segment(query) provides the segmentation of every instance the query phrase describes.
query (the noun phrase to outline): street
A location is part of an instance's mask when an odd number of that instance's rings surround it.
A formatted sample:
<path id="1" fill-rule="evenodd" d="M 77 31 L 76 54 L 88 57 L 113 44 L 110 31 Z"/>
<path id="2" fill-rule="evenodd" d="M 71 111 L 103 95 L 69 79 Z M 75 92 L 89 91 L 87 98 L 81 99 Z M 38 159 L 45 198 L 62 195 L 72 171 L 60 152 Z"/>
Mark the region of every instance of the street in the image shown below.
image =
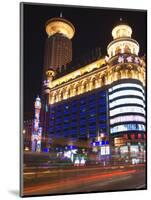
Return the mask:
<path id="1" fill-rule="evenodd" d="M 63 169 L 57 170 L 59 169 L 46 170 L 34 172 L 35 170 L 29 172 L 25 172 L 24 175 L 25 180 L 24 185 L 24 196 L 32 195 L 43 194 L 76 193 L 91 192 L 99 191 L 97 192 L 106 191 L 122 190 L 131 189 L 141 189 L 146 188 L 145 171 L 144 166 L 130 166 L 108 167 L 104 168 L 96 166 L 90 167 L 77 168 L 67 169 Z"/>

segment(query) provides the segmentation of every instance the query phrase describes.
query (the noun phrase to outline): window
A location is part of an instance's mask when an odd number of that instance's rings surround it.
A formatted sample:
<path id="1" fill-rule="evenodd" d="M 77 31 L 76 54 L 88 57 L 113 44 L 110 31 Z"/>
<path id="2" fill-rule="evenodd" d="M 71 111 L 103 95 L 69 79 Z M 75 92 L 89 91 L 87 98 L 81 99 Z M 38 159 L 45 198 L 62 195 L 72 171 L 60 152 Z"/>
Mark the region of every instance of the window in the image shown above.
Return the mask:
<path id="1" fill-rule="evenodd" d="M 104 106 L 99 107 L 98 109 L 100 113 L 105 112 L 106 112 L 106 107 Z"/>
<path id="2" fill-rule="evenodd" d="M 93 125 L 96 121 L 96 118 L 94 117 L 89 117 L 89 123 L 92 124 L 93 122 Z"/>
<path id="3" fill-rule="evenodd" d="M 106 105 L 106 98 L 101 98 L 98 100 L 98 104 L 101 105 Z"/>
<path id="4" fill-rule="evenodd" d="M 92 139 L 92 137 L 96 137 L 96 131 L 94 130 L 89 130 L 89 135 Z"/>
<path id="5" fill-rule="evenodd" d="M 135 139 L 135 134 L 132 134 L 130 135 L 131 139 Z"/>
<path id="6" fill-rule="evenodd" d="M 77 126 L 77 122 L 75 121 L 74 123 L 72 120 L 71 125 L 72 127 L 76 127 Z"/>
<path id="7" fill-rule="evenodd" d="M 71 132 L 71 136 L 74 137 L 77 135 L 77 130 L 76 129 L 72 129 Z"/>
<path id="8" fill-rule="evenodd" d="M 140 138 L 141 140 L 142 136 L 139 132 L 138 137 L 139 140 Z"/>
<path id="9" fill-rule="evenodd" d="M 86 104 L 86 98 L 82 98 L 81 97 L 80 102 L 81 105 Z"/>
<path id="10" fill-rule="evenodd" d="M 106 129 L 106 124 L 101 124 L 100 122 L 99 126 L 99 130 L 103 130 Z"/>
<path id="11" fill-rule="evenodd" d="M 60 124 L 62 121 L 62 119 L 60 118 L 56 118 L 56 124 Z"/>
<path id="12" fill-rule="evenodd" d="M 63 132 L 64 137 L 68 137 L 70 134 L 70 130 L 66 129 L 64 129 Z"/>
<path id="13" fill-rule="evenodd" d="M 139 151 L 138 146 L 136 145 L 131 145 L 130 147 L 130 151 L 134 153 L 140 152 Z"/>
<path id="14" fill-rule="evenodd" d="M 104 91 L 102 91 L 97 94 L 100 96 L 105 97 L 106 96 L 106 92 Z"/>
<path id="15" fill-rule="evenodd" d="M 107 116 L 105 114 L 101 114 L 98 116 L 99 120 L 102 120 L 103 121 L 107 119 Z"/>

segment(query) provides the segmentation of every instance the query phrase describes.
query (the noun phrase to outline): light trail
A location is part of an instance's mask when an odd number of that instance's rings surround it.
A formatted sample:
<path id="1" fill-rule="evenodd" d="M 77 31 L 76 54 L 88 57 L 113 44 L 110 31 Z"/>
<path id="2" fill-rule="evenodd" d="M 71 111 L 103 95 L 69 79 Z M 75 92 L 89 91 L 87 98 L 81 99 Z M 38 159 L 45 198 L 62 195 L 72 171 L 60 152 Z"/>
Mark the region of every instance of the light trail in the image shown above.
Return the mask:
<path id="1" fill-rule="evenodd" d="M 35 175 L 36 173 L 41 174 L 54 173 L 58 173 L 58 170 L 61 172 L 66 173 L 70 172 L 83 171 L 93 171 L 94 169 L 96 170 L 100 170 L 104 169 L 102 170 L 113 169 L 122 169 L 128 167 L 136 167 L 135 165 L 123 166 L 125 165 L 120 165 L 118 166 L 102 167 L 103 166 L 95 167 L 88 167 L 88 166 L 80 168 L 79 167 L 75 168 L 77 167 L 71 169 L 55 169 L 57 170 L 52 169 L 48 169 L 45 171 L 40 171 L 34 172 L 36 171 L 32 172 L 24 172 L 24 175 Z M 140 164 L 137 166 L 145 166 L 141 164 Z"/>
<path id="2" fill-rule="evenodd" d="M 81 185 L 83 185 L 84 182 L 89 183 L 94 182 L 99 180 L 101 181 L 107 178 L 110 178 L 116 176 L 120 176 L 130 174 L 136 173 L 136 170 L 128 170 L 126 171 L 118 171 L 106 174 L 92 175 L 88 177 L 82 177 L 75 180 L 75 178 L 73 178 L 68 181 L 63 180 L 55 182 L 56 183 L 51 183 L 43 185 L 33 186 L 29 187 L 24 189 L 24 195 L 29 195 L 33 193 L 42 193 L 44 191 L 49 190 L 50 192 L 54 192 L 51 190 L 59 189 L 63 189 L 63 188 L 67 189 L 68 188 L 77 187 Z"/>

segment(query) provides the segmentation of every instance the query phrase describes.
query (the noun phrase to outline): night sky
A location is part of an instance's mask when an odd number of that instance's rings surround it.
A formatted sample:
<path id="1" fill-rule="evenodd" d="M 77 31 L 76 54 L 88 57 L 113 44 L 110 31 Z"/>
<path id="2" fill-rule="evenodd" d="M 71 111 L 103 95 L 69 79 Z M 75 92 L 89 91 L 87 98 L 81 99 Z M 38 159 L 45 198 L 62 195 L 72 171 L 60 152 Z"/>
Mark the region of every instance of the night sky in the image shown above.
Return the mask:
<path id="1" fill-rule="evenodd" d="M 34 101 L 37 94 L 41 95 L 41 90 L 43 70 L 44 50 L 44 46 L 47 35 L 45 31 L 45 22 L 49 19 L 55 17 L 59 17 L 61 11 L 63 16 L 63 17 L 71 22 L 75 27 L 76 32 L 72 40 L 73 48 L 73 58 L 77 58 L 83 55 L 90 49 L 95 49 L 96 46 L 101 48 L 102 55 L 106 55 L 106 48 L 109 43 L 112 39 L 111 32 L 113 27 L 118 24 L 121 18 L 128 24 L 132 27 L 133 32 L 132 37 L 138 41 L 140 45 L 140 56 L 146 55 L 146 11 L 113 9 L 90 8 L 74 7 L 55 6 L 43 4 L 24 4 L 24 31 L 23 29 L 24 37 L 24 46 L 22 47 L 24 51 L 23 69 L 24 75 L 24 120 L 30 119 L 33 117 L 34 105 Z"/>

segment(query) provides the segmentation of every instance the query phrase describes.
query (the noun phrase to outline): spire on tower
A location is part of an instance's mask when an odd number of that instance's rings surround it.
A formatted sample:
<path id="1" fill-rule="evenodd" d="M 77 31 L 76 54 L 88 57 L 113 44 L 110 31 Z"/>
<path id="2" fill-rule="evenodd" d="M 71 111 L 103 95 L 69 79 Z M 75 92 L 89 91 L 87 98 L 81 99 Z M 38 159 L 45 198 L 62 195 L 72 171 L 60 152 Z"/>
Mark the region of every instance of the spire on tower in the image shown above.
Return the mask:
<path id="1" fill-rule="evenodd" d="M 60 12 L 60 18 L 64 17 L 62 16 L 62 12 Z"/>

